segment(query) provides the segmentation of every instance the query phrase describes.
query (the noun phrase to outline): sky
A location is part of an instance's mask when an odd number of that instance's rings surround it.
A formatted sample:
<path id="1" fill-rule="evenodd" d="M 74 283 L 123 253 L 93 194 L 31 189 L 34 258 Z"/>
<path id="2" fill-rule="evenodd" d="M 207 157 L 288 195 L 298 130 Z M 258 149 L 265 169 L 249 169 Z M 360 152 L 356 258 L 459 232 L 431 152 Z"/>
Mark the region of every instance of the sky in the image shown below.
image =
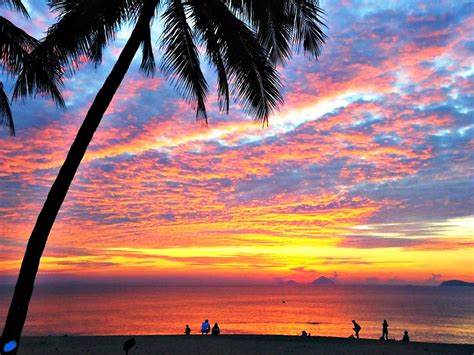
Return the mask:
<path id="1" fill-rule="evenodd" d="M 215 91 L 208 97 L 209 126 L 196 122 L 193 109 L 180 96 L 161 73 L 148 79 L 138 71 L 139 55 L 136 59 L 101 123 L 57 218 L 41 262 L 39 277 L 41 281 L 132 282 L 308 282 L 323 275 L 344 283 L 399 283 L 434 284 L 454 278 L 474 281 L 474 119 L 474 3 L 470 1 L 405 1 L 327 0 L 320 3 L 326 13 L 328 39 L 319 61 L 297 54 L 281 71 L 285 104 L 270 119 L 269 127 L 261 128 L 234 103 L 228 116 L 219 112 Z M 0 131 L 0 283 L 14 282 L 28 238 L 49 189 L 88 108 L 124 44 L 130 29 L 124 29 L 106 52 L 101 67 L 85 63 L 77 75 L 67 80 L 64 91 L 68 109 L 61 110 L 42 97 L 13 104 L 17 137 L 9 137 L 5 129 Z M 42 1 L 25 0 L 32 18 L 29 22 L 2 8 L 3 14 L 39 38 L 54 19 Z M 214 73 L 206 69 L 211 88 L 215 88 Z M 9 89 L 14 82 L 2 75 Z"/>

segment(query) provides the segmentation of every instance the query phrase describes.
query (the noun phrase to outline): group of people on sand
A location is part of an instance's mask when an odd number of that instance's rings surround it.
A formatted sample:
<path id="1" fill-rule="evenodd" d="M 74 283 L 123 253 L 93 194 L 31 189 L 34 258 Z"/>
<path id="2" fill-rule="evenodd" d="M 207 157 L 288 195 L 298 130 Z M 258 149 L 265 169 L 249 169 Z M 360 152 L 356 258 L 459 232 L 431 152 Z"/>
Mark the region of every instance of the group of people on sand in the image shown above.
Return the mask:
<path id="1" fill-rule="evenodd" d="M 201 334 L 203 335 L 207 335 L 210 333 L 209 332 L 214 336 L 220 335 L 220 329 L 218 324 L 216 321 L 212 328 L 212 330 L 208 319 L 207 319 L 201 323 Z M 185 331 L 185 335 L 189 335 L 191 334 L 191 330 L 190 326 L 186 323 Z"/>
<path id="2" fill-rule="evenodd" d="M 210 333 L 214 336 L 220 335 L 220 329 L 217 321 L 212 328 L 212 330 L 208 319 L 207 319 L 202 322 L 201 327 L 201 335 L 207 335 Z M 389 325 L 387 321 L 388 320 L 384 320 L 382 324 L 382 335 L 379 340 L 389 340 L 388 333 L 388 329 Z M 352 320 L 354 334 L 349 337 L 359 339 L 359 334 L 362 328 L 355 320 Z M 407 329 L 405 331 L 402 340 L 404 342 L 409 342 L 410 340 Z M 191 330 L 190 325 L 186 324 L 184 335 L 191 335 Z M 312 336 L 303 329 L 301 336 L 306 337 Z"/>
<path id="3" fill-rule="evenodd" d="M 389 325 L 387 321 L 388 320 L 384 320 L 382 324 L 382 335 L 379 340 L 389 340 L 388 333 L 388 329 Z M 361 331 L 362 327 L 354 320 L 352 320 L 353 326 L 354 335 L 351 335 L 352 339 L 353 338 L 359 339 L 359 332 Z M 402 339 L 403 342 L 409 342 L 410 340 L 407 329 L 406 331 L 405 329 L 404 334 L 404 335 Z"/>

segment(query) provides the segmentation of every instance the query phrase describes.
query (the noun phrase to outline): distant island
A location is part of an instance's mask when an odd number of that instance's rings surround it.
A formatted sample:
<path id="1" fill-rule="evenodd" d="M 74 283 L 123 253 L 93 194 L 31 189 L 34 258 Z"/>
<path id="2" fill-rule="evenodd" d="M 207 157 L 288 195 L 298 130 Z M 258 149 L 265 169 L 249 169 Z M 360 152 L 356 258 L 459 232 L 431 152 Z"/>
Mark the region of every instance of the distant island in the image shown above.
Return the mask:
<path id="1" fill-rule="evenodd" d="M 278 282 L 278 285 L 285 286 L 332 286 L 336 285 L 353 286 L 382 286 L 380 287 L 387 286 L 412 287 L 425 286 L 427 285 L 405 284 L 398 284 L 394 285 L 386 284 L 363 284 L 337 283 L 335 280 L 325 276 L 321 276 L 310 282 L 298 282 L 294 280 L 282 280 Z M 474 287 L 474 282 L 470 282 L 459 280 L 447 280 L 440 283 L 437 287 Z"/>
<path id="2" fill-rule="evenodd" d="M 311 282 L 312 287 L 313 286 L 322 286 L 335 285 L 335 282 L 329 278 L 322 276 Z"/>
<path id="3" fill-rule="evenodd" d="M 295 281 L 293 280 L 289 280 L 285 282 L 284 283 L 284 284 L 290 286 L 295 286 L 299 284 Z"/>
<path id="4" fill-rule="evenodd" d="M 446 280 L 448 281 L 444 281 L 438 286 L 443 287 L 455 286 L 470 287 L 474 287 L 474 283 L 470 282 L 463 281 L 459 280 Z"/>

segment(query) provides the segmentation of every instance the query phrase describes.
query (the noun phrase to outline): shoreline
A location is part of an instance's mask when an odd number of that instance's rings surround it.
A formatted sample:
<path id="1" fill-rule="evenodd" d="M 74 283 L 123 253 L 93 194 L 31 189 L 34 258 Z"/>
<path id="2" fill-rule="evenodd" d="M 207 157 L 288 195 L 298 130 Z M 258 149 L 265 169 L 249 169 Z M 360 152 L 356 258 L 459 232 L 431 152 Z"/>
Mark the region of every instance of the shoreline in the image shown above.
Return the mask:
<path id="1" fill-rule="evenodd" d="M 309 337 L 276 335 L 221 335 L 217 337 L 196 335 L 187 336 L 181 335 L 151 335 L 123 336 L 118 335 L 114 336 L 26 336 L 22 338 L 19 354 L 123 354 L 122 346 L 125 341 L 133 337 L 136 341 L 136 345 L 130 350 L 130 355 L 137 354 L 184 354 L 188 353 L 205 354 L 314 354 L 350 354 L 354 353 L 363 354 L 417 354 L 421 353 L 430 354 L 467 354 L 472 355 L 474 351 L 474 344 L 455 344 L 415 342 L 405 343 L 398 341 L 386 341 L 370 339 L 354 339 L 334 337 L 323 337 L 313 336 Z"/>

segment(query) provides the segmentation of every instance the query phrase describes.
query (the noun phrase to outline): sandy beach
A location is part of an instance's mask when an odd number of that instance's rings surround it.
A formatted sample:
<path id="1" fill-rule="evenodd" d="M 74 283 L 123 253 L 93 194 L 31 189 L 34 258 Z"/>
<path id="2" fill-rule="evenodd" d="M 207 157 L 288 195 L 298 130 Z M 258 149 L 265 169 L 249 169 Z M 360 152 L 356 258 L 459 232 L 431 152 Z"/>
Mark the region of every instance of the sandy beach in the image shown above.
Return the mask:
<path id="1" fill-rule="evenodd" d="M 128 354 L 204 354 L 208 355 L 221 354 L 361 354 L 474 354 L 474 345 L 446 344 L 425 343 L 413 342 L 407 344 L 393 341 L 386 342 L 375 340 L 362 339 L 358 340 L 332 337 L 316 337 L 304 338 L 295 336 L 253 335 L 225 335 L 217 337 L 195 336 L 135 336 L 137 344 Z M 122 348 L 123 344 L 130 336 L 51 336 L 47 337 L 23 337 L 20 354 L 118 354 L 123 353 Z"/>

